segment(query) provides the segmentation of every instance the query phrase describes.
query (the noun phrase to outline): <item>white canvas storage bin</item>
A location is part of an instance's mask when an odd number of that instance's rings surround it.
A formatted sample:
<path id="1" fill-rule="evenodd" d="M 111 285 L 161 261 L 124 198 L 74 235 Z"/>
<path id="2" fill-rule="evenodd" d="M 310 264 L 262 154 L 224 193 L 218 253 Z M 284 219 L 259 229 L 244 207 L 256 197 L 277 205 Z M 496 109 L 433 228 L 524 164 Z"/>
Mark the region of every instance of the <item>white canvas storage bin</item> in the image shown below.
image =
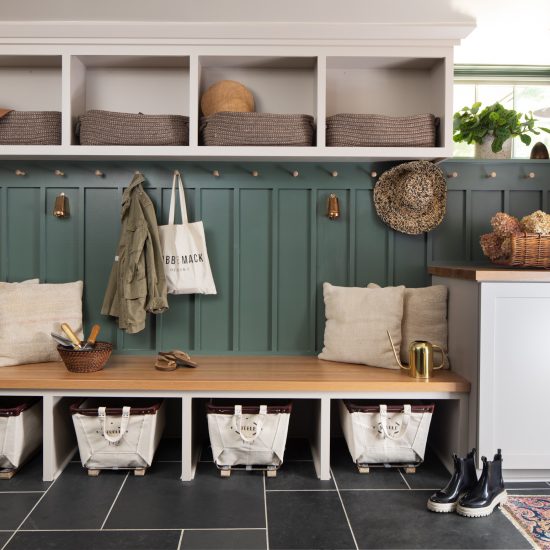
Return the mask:
<path id="1" fill-rule="evenodd" d="M 40 447 L 42 440 L 42 401 L 37 398 L 13 397 L 0 397 L 0 470 L 16 470 Z"/>
<path id="2" fill-rule="evenodd" d="M 250 406 L 209 403 L 207 407 L 208 428 L 214 461 L 219 468 L 229 468 L 235 466 L 251 467 L 256 466 L 276 470 L 283 462 L 292 404 Z"/>
<path id="3" fill-rule="evenodd" d="M 340 416 L 342 429 L 351 455 L 357 465 L 396 464 L 419 465 L 424 458 L 428 434 L 434 408 L 434 404 L 424 405 L 401 404 L 397 405 L 367 405 L 346 401 L 340 401 Z"/>
<path id="4" fill-rule="evenodd" d="M 165 405 L 163 400 L 145 400 L 92 398 L 84 400 L 70 407 L 76 433 L 81 461 L 83 466 L 88 469 L 142 469 L 151 466 L 154 455 L 160 441 L 165 424 Z"/>

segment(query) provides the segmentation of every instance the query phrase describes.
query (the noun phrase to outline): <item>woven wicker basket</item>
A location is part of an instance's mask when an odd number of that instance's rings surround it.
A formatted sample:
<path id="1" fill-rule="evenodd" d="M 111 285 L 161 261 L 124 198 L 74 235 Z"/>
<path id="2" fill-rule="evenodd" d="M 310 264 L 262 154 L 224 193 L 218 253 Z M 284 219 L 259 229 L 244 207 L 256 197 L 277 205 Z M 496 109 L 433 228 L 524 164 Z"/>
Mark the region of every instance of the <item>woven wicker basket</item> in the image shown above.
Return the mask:
<path id="1" fill-rule="evenodd" d="M 114 112 L 99 110 L 89 110 L 78 119 L 76 133 L 80 140 L 80 145 L 127 145 L 150 146 L 176 146 L 189 144 L 189 117 L 178 115 L 150 115 Z"/>
<path id="2" fill-rule="evenodd" d="M 522 267 L 550 269 L 550 236 L 537 234 L 525 233 L 511 236 L 511 254 L 509 260 L 494 262 L 503 265 Z"/>
<path id="3" fill-rule="evenodd" d="M 304 146 L 312 146 L 314 139 L 314 120 L 312 116 L 306 115 L 259 113 L 233 112 L 219 112 L 207 117 L 202 118 L 200 130 L 203 144 L 209 146 L 287 146 L 291 147 Z"/>
<path id="4" fill-rule="evenodd" d="M 326 138 L 327 146 L 336 147 L 433 147 L 436 143 L 436 128 L 438 120 L 431 114 L 425 114 L 402 117 L 395 117 L 372 114 L 348 114 L 344 113 L 331 116 L 327 118 L 327 131 Z"/>
<path id="5" fill-rule="evenodd" d="M 0 119 L 0 145 L 61 145 L 61 112 L 55 111 L 11 111 Z"/>
<path id="6" fill-rule="evenodd" d="M 89 373 L 101 370 L 107 362 L 112 353 L 113 345 L 105 342 L 97 342 L 93 349 L 80 351 L 65 348 L 58 344 L 57 349 L 66 367 L 70 372 L 81 373 Z"/>

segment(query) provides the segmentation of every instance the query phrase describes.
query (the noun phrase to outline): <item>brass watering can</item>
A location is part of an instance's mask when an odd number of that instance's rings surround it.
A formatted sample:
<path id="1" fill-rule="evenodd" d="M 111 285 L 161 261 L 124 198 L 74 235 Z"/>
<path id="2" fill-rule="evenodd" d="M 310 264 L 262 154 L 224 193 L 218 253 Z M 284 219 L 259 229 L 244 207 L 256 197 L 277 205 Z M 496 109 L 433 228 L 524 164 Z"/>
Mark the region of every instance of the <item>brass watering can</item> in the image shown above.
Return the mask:
<path id="1" fill-rule="evenodd" d="M 409 362 L 408 366 L 402 365 L 394 345 L 389 330 L 387 332 L 396 361 L 400 368 L 408 371 L 409 376 L 426 380 L 431 378 L 435 370 L 441 369 L 444 365 L 446 355 L 442 348 L 427 341 L 413 341 L 409 346 Z M 434 367 L 434 351 L 439 351 L 443 357 L 440 365 Z"/>

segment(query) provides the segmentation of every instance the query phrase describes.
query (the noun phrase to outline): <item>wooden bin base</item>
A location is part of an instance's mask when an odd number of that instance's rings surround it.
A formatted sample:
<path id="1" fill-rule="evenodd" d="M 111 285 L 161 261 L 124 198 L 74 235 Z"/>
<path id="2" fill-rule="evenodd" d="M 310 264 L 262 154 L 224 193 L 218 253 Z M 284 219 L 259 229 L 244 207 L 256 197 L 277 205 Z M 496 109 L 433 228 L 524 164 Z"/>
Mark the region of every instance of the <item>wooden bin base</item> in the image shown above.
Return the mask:
<path id="1" fill-rule="evenodd" d="M 8 469 L 4 470 L 0 470 L 0 480 L 8 480 L 12 479 L 15 475 L 17 473 L 18 469 L 13 469 L 9 470 Z"/>
<path id="2" fill-rule="evenodd" d="M 129 471 L 133 471 L 135 477 L 136 476 L 145 476 L 146 472 L 147 472 L 147 468 L 137 468 Z M 99 476 L 102 470 L 100 469 L 87 469 L 87 475 L 91 477 L 95 477 Z"/>

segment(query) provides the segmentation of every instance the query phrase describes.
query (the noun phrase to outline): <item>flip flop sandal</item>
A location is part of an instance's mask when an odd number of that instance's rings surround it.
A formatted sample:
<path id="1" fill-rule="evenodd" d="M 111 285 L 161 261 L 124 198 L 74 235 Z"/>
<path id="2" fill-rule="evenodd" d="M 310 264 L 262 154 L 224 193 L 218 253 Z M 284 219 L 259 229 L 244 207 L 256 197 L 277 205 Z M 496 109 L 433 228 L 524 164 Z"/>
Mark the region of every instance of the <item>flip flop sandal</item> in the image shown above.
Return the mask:
<path id="1" fill-rule="evenodd" d="M 177 363 L 173 360 L 163 356 L 159 355 L 156 360 L 155 364 L 155 368 L 160 371 L 173 371 L 177 369 Z"/>
<path id="2" fill-rule="evenodd" d="M 178 366 L 184 367 L 195 368 L 199 365 L 196 362 L 192 361 L 190 357 L 187 353 L 180 350 L 172 350 L 169 352 L 159 352 L 159 356 L 161 356 L 165 358 L 176 362 Z"/>

